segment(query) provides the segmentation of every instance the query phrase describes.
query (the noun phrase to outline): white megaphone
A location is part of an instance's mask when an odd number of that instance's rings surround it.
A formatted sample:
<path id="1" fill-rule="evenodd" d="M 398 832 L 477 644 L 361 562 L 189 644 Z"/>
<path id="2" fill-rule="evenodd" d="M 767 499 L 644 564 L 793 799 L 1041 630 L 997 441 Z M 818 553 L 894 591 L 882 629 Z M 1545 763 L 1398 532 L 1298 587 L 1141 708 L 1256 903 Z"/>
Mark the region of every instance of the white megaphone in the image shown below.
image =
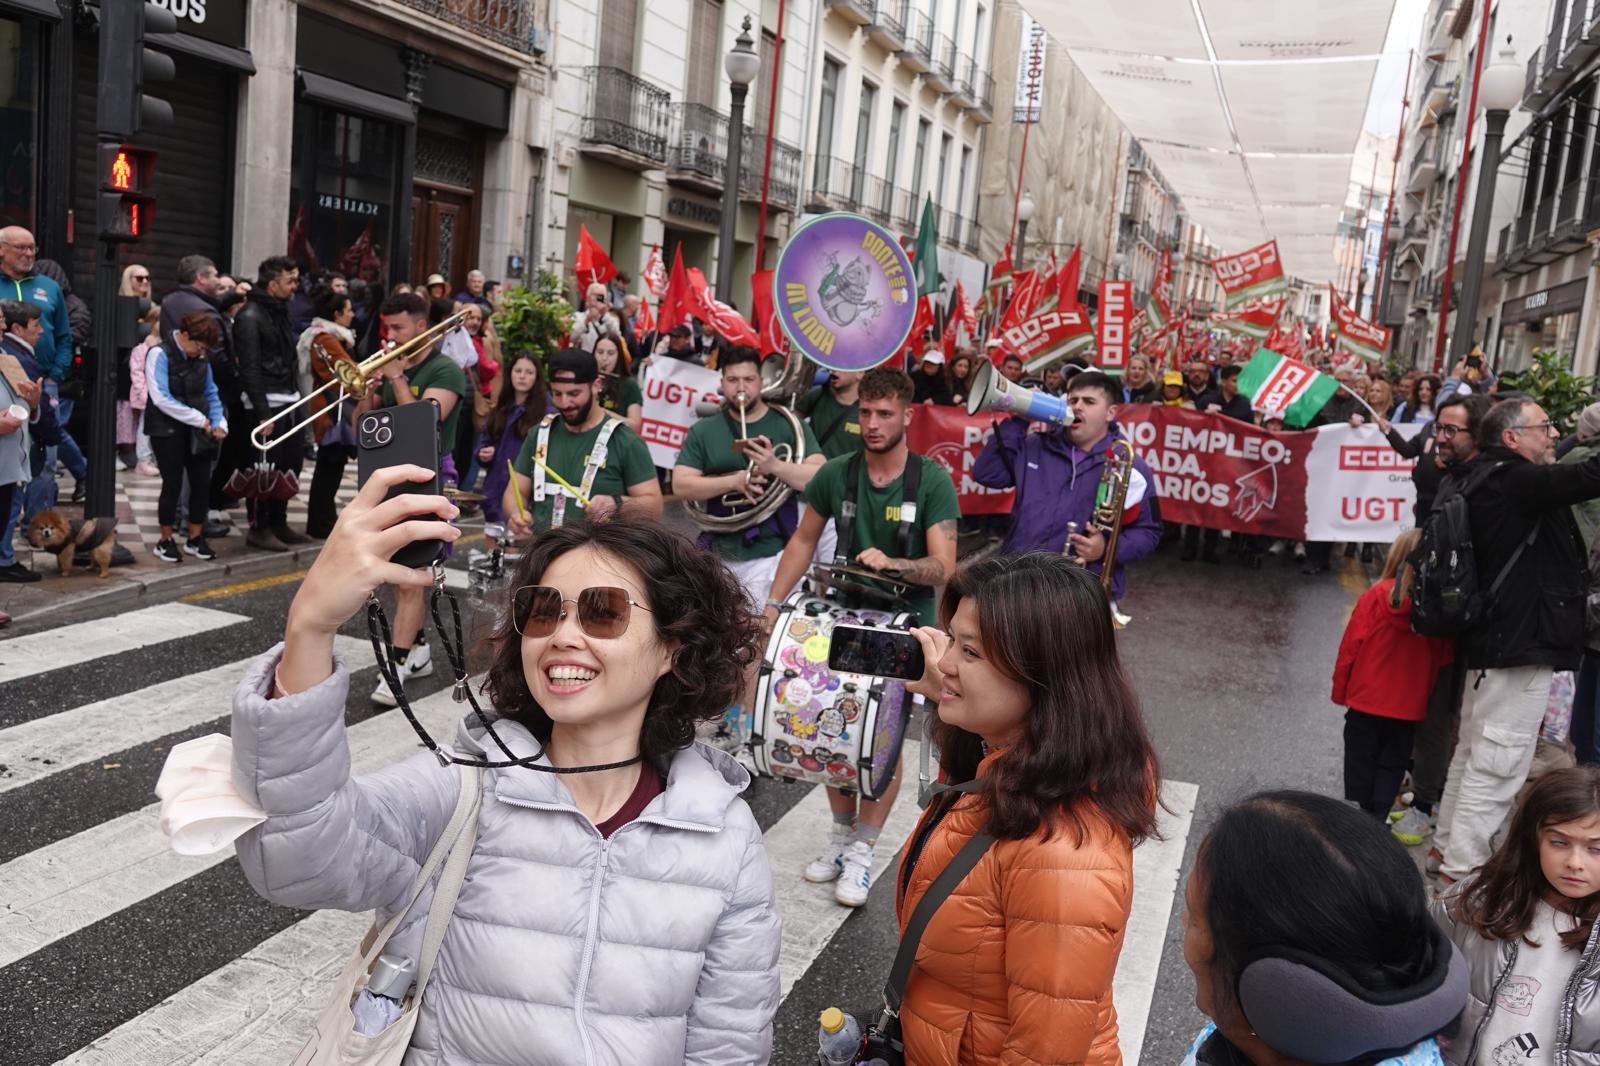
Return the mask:
<path id="1" fill-rule="evenodd" d="M 1066 400 L 1042 391 L 1028 389 L 1001 376 L 993 362 L 985 360 L 979 364 L 967 402 L 968 413 L 973 416 L 983 411 L 994 411 L 1017 415 L 1026 419 L 1069 427 L 1075 419 Z"/>

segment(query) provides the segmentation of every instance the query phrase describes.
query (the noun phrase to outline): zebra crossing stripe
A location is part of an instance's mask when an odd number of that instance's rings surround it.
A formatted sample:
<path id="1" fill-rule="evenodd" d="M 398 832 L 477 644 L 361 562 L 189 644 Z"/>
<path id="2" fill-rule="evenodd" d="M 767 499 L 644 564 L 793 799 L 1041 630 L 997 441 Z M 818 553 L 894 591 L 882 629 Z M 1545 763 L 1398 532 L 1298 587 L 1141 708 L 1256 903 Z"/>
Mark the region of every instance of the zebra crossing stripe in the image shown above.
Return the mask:
<path id="1" fill-rule="evenodd" d="M 112 753 L 144 744 L 229 713 L 229 695 L 254 656 L 249 657 L 153 686 L 33 720 L 0 731 L 0 751 L 6 754 L 0 773 L 0 794 Z M 335 640 L 335 653 L 361 663 L 371 652 L 369 643 L 342 635 Z"/>
<path id="2" fill-rule="evenodd" d="M 0 914 L 0 968 L 233 857 L 231 849 L 206 856 L 181 856 L 174 852 L 158 827 L 159 804 L 151 804 L 0 865 L 0 898 L 9 904 Z M 413 732 L 392 714 L 362 721 L 348 730 L 353 774 L 369 773 L 399 761 L 421 749 Z M 452 738 L 462 711 L 447 688 L 414 703 L 413 710 L 435 738 Z M 224 705 L 238 675 L 216 697 L 216 705 Z"/>
<path id="3" fill-rule="evenodd" d="M 174 602 L 144 608 L 117 615 L 18 636 L 0 642 L 0 684 L 64 668 L 85 668 L 97 659 L 246 622 L 247 616 Z M 0 751 L 8 750 L 0 743 Z"/>

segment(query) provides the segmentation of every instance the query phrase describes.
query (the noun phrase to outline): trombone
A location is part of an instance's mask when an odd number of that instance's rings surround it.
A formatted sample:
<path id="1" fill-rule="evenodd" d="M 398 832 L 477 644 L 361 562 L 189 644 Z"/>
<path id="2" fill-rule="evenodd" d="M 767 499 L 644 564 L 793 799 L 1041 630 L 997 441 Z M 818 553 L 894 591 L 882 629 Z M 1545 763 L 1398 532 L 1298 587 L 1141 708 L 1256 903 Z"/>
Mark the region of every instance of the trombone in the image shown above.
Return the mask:
<path id="1" fill-rule="evenodd" d="M 408 359 L 418 351 L 430 347 L 448 333 L 460 326 L 467 316 L 467 310 L 455 313 L 406 342 L 390 346 L 375 353 L 359 363 L 337 360 L 330 366 L 335 378 L 281 410 L 269 423 L 274 424 L 307 405 L 315 398 L 332 389 L 340 390 L 341 395 L 329 403 L 336 403 L 345 398 L 358 400 L 363 396 L 372 377 L 381 367 L 398 359 Z M 323 413 L 320 408 L 288 429 L 276 431 L 271 438 L 262 438 L 261 431 L 268 423 L 257 426 L 251 433 L 251 444 L 260 451 L 267 451 L 293 436 L 314 422 Z"/>

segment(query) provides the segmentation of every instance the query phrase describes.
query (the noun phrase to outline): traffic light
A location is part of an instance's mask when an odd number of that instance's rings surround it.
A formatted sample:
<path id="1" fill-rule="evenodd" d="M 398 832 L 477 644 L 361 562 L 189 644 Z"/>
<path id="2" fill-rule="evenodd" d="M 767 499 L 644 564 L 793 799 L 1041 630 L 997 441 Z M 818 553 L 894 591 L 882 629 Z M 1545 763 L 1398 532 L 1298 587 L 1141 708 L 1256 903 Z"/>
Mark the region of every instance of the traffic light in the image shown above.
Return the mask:
<path id="1" fill-rule="evenodd" d="M 156 153 L 152 150 L 114 142 L 103 142 L 98 146 L 99 176 L 99 194 L 98 228 L 102 240 L 131 243 L 140 240 L 152 220 L 155 200 L 149 192 L 155 171 Z"/>
<path id="2" fill-rule="evenodd" d="M 147 34 L 177 32 L 176 17 L 164 8 L 141 0 L 113 0 L 100 4 L 99 84 L 97 126 L 101 136 L 112 138 L 132 138 L 144 127 L 173 125 L 174 117 L 171 104 L 166 100 L 145 94 L 152 85 L 176 81 L 175 63 L 170 56 L 145 46 Z"/>

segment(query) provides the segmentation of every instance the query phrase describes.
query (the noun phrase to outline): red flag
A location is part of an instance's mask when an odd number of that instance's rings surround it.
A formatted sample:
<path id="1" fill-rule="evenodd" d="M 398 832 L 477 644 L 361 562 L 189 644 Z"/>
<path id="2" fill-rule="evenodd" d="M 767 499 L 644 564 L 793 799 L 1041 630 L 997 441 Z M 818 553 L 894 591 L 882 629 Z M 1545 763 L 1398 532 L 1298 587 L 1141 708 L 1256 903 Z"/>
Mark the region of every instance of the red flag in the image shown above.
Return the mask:
<path id="1" fill-rule="evenodd" d="M 1001 331 L 1012 327 L 1029 318 L 1036 302 L 1034 295 L 1036 270 L 1022 270 L 1013 272 L 1013 289 L 1011 299 L 1002 316 L 998 328 Z"/>
<path id="2" fill-rule="evenodd" d="M 657 308 L 658 328 L 663 334 L 682 324 L 687 324 L 693 312 L 690 283 L 682 261 L 681 246 L 675 249 L 674 262 L 664 291 Z"/>
<path id="3" fill-rule="evenodd" d="M 1081 262 L 1081 248 L 1075 247 L 1057 275 L 1058 306 L 1065 308 L 1079 303 L 1078 293 L 1080 286 Z"/>
<path id="4" fill-rule="evenodd" d="M 930 295 L 924 295 L 918 299 L 913 325 L 901 354 L 920 354 L 924 342 L 924 333 L 935 326 L 935 317 Z"/>
<path id="5" fill-rule="evenodd" d="M 752 274 L 752 308 L 754 315 L 754 324 L 759 335 L 759 347 L 763 356 L 776 352 L 781 353 L 787 350 L 787 340 L 777 319 L 773 302 L 772 270 L 758 270 Z"/>
<path id="6" fill-rule="evenodd" d="M 730 344 L 760 347 L 761 341 L 757 333 L 735 309 L 711 296 L 708 283 L 699 268 L 690 268 L 687 273 L 691 295 L 690 308 L 696 316 L 709 325 Z"/>
<path id="7" fill-rule="evenodd" d="M 579 244 L 576 252 L 575 273 L 581 290 L 586 291 L 591 284 L 598 283 L 604 284 L 617 275 L 617 269 L 603 250 L 588 233 L 585 226 L 580 225 Z"/>

